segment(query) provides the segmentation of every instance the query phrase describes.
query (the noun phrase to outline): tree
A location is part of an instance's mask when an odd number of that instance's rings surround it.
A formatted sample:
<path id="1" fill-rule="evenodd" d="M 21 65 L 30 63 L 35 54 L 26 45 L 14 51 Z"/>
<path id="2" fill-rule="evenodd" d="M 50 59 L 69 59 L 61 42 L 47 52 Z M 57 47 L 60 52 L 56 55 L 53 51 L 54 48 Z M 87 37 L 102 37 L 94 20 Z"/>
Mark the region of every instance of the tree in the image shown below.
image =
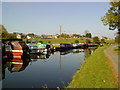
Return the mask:
<path id="1" fill-rule="evenodd" d="M 0 25 L 0 35 L 2 35 L 2 38 L 7 38 L 8 33 L 6 29 L 3 25 Z"/>
<path id="2" fill-rule="evenodd" d="M 85 58 L 87 58 L 91 55 L 92 51 L 91 49 L 86 49 L 84 50 L 85 56 Z"/>
<path id="3" fill-rule="evenodd" d="M 118 43 L 120 43 L 120 37 L 118 36 L 115 37 L 115 42 Z"/>
<path id="4" fill-rule="evenodd" d="M 15 37 L 17 36 L 11 33 L 9 33 L 8 35 L 7 33 L 6 39 L 18 39 Z"/>
<path id="5" fill-rule="evenodd" d="M 30 33 L 26 35 L 30 36 L 35 36 L 35 34 L 33 33 Z"/>
<path id="6" fill-rule="evenodd" d="M 74 34 L 72 35 L 74 39 L 75 36 L 76 38 L 80 38 L 82 36 L 79 34 Z"/>
<path id="7" fill-rule="evenodd" d="M 105 39 L 101 39 L 101 43 L 105 43 Z"/>
<path id="8" fill-rule="evenodd" d="M 84 33 L 85 35 L 90 32 L 87 30 L 85 30 Z"/>
<path id="9" fill-rule="evenodd" d="M 16 36 L 14 34 L 10 33 L 8 33 L 7 29 L 2 25 L 0 25 L 0 37 L 2 34 L 2 38 L 5 39 L 16 39 Z"/>
<path id="10" fill-rule="evenodd" d="M 109 29 L 112 30 L 118 29 L 118 33 L 120 36 L 120 1 L 118 2 L 110 2 L 111 7 L 110 8 L 103 18 L 101 19 L 103 23 L 105 26 L 108 25 L 109 25 Z"/>
<path id="11" fill-rule="evenodd" d="M 90 39 L 86 39 L 86 43 L 91 43 Z"/>
<path id="12" fill-rule="evenodd" d="M 92 36 L 91 33 L 86 33 L 86 37 L 89 38 L 93 37 Z"/>
<path id="13" fill-rule="evenodd" d="M 99 39 L 96 35 L 94 38 L 93 36 L 93 42 L 99 44 Z"/>
<path id="14" fill-rule="evenodd" d="M 62 33 L 60 36 L 60 37 L 65 38 L 69 38 L 69 35 L 67 34 Z"/>
<path id="15" fill-rule="evenodd" d="M 41 38 L 46 38 L 46 35 L 41 35 Z"/>
<path id="16" fill-rule="evenodd" d="M 108 37 L 104 36 L 101 37 L 104 39 L 108 39 Z"/>
<path id="17" fill-rule="evenodd" d="M 3 25 L 0 25 L 0 35 L 4 33 L 8 33 L 6 29 Z"/>

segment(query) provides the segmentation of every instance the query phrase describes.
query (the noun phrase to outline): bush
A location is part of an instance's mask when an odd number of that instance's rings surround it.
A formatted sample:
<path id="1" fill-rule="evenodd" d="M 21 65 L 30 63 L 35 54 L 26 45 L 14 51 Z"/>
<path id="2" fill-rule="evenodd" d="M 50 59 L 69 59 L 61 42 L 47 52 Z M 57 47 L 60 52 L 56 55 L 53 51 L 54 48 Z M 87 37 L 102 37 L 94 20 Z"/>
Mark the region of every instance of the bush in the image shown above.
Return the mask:
<path id="1" fill-rule="evenodd" d="M 94 37 L 93 38 L 93 42 L 99 44 L 100 42 L 98 37 L 96 36 Z"/>
<path id="2" fill-rule="evenodd" d="M 118 43 L 120 43 L 120 36 L 116 36 L 115 38 L 115 42 Z"/>
<path id="3" fill-rule="evenodd" d="M 86 39 L 85 43 L 86 42 L 87 43 L 91 43 L 90 39 Z"/>
<path id="4" fill-rule="evenodd" d="M 39 41 L 39 43 L 43 44 L 43 41 Z"/>
<path id="5" fill-rule="evenodd" d="M 105 43 L 105 39 L 101 39 L 101 43 Z"/>
<path id="6" fill-rule="evenodd" d="M 77 40 L 75 40 L 75 43 L 79 43 L 79 41 Z"/>
<path id="7" fill-rule="evenodd" d="M 48 43 L 51 43 L 51 41 L 48 41 Z"/>

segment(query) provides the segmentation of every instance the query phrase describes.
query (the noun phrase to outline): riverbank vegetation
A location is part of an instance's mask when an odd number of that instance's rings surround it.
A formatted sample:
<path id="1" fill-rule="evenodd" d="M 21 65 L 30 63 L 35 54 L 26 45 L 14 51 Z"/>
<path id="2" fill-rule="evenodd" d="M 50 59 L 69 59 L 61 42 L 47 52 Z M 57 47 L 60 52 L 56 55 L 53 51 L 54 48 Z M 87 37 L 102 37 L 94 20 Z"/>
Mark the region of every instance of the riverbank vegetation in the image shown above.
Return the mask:
<path id="1" fill-rule="evenodd" d="M 120 54 L 120 45 L 116 47 L 115 47 L 114 51 L 118 54 Z"/>
<path id="2" fill-rule="evenodd" d="M 80 70 L 79 69 L 73 77 L 73 79 L 70 83 L 67 88 L 117 88 L 116 78 L 115 80 L 111 67 L 109 66 L 107 58 L 105 56 L 103 51 L 108 47 L 107 45 L 103 47 L 100 47 L 97 49 L 95 51 L 91 56 L 86 59 Z"/>

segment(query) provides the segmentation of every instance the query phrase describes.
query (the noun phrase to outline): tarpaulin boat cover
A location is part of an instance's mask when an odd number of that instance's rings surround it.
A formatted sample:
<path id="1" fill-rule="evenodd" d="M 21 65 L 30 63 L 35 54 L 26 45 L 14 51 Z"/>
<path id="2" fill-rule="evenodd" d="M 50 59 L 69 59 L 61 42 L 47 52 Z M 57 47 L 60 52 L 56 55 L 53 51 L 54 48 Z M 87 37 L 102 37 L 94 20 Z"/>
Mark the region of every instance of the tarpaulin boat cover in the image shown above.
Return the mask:
<path id="1" fill-rule="evenodd" d="M 28 46 L 24 43 L 20 41 L 11 41 L 13 51 L 14 50 L 23 50 L 24 48 L 28 48 Z"/>
<path id="2" fill-rule="evenodd" d="M 37 47 L 40 48 L 46 48 L 46 49 L 50 48 L 50 45 L 46 44 L 37 44 Z"/>

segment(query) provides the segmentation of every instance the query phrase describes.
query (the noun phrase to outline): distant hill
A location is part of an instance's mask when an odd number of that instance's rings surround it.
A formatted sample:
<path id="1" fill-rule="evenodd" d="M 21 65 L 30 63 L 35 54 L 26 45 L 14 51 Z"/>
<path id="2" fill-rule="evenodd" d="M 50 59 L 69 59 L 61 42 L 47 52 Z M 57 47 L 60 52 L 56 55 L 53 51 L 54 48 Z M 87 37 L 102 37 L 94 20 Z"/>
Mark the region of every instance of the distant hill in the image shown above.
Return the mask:
<path id="1" fill-rule="evenodd" d="M 4 26 L 0 24 L 0 35 L 3 33 L 8 33 L 5 27 Z"/>

